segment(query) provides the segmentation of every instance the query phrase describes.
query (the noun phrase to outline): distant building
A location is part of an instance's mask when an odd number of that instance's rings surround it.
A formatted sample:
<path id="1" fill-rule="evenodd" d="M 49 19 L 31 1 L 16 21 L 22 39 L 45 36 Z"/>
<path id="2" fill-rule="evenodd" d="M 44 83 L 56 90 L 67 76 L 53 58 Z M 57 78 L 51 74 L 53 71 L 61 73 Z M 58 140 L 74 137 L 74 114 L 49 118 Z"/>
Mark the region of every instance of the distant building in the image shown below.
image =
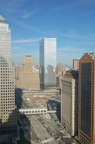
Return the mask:
<path id="1" fill-rule="evenodd" d="M 47 84 L 48 82 L 52 84 L 53 81 L 54 83 L 55 79 L 55 71 L 53 66 L 52 65 L 48 65 L 47 67 L 46 80 Z"/>
<path id="2" fill-rule="evenodd" d="M 45 38 L 41 40 L 40 41 L 40 88 L 43 89 L 49 88 L 56 87 L 56 74 L 55 70 L 56 64 L 56 38 Z"/>
<path id="3" fill-rule="evenodd" d="M 18 135 L 17 134 L 17 115 L 15 103 L 15 95 L 14 74 L 14 69 L 12 65 L 11 56 L 11 30 L 9 29 L 9 25 L 7 24 L 5 19 L 0 15 L 0 134 L 8 134 L 14 136 Z"/>
<path id="4" fill-rule="evenodd" d="M 61 82 L 64 75 L 66 71 L 67 71 L 71 68 L 65 67 L 60 63 L 58 65 L 57 63 L 56 70 L 56 82 L 57 88 L 61 89 L 62 87 L 62 82 Z"/>
<path id="5" fill-rule="evenodd" d="M 61 98 L 61 123 L 62 125 L 71 136 L 73 136 L 77 135 L 78 127 L 78 105 L 77 107 L 78 103 L 78 72 L 73 70 L 69 70 L 71 71 L 67 71 L 64 76 L 62 80 Z"/>
<path id="6" fill-rule="evenodd" d="M 79 86 L 78 103 L 78 138 L 80 143 L 87 144 L 95 144 L 95 53 L 85 53 L 79 61 Z"/>
<path id="7" fill-rule="evenodd" d="M 62 74 L 64 70 L 64 66 L 60 63 L 58 65 L 57 63 L 56 70 L 56 75 L 64 75 Z"/>
<path id="8" fill-rule="evenodd" d="M 61 89 L 62 85 L 62 81 L 61 83 L 63 76 L 56 76 L 56 87 L 59 89 Z"/>
<path id="9" fill-rule="evenodd" d="M 79 59 L 73 59 L 73 69 L 77 70 L 78 68 L 79 70 Z"/>
<path id="10" fill-rule="evenodd" d="M 32 60 L 32 57 L 30 56 L 26 56 L 25 60 L 24 69 L 19 72 L 19 76 L 17 81 L 16 79 L 16 87 L 19 88 L 23 88 L 21 89 L 25 88 L 33 90 L 39 90 L 40 88 L 39 72 L 39 70 L 35 68 L 34 68 Z"/>
<path id="11" fill-rule="evenodd" d="M 13 67 L 15 68 L 15 79 L 18 80 L 19 79 L 19 75 L 21 71 L 23 71 L 24 66 L 21 65 Z"/>

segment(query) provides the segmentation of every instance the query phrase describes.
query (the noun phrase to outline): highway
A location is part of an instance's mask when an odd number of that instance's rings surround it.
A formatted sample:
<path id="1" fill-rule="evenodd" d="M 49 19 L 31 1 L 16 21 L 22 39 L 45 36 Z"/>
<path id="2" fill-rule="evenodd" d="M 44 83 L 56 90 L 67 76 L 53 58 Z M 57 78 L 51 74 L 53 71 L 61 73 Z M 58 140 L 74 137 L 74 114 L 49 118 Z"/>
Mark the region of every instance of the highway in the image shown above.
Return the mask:
<path id="1" fill-rule="evenodd" d="M 30 115 L 32 116 L 28 116 L 28 117 L 31 122 L 31 124 L 34 128 L 37 134 L 37 135 L 41 141 L 43 141 L 47 139 L 50 140 L 48 139 L 52 140 L 53 140 L 53 139 L 43 126 L 36 117 L 37 116 Z"/>
<path id="2" fill-rule="evenodd" d="M 41 122 L 44 126 L 46 123 L 47 127 L 46 127 L 48 131 L 51 131 L 59 137 L 61 136 L 61 137 L 65 135 L 59 131 L 61 130 L 58 130 L 54 124 L 55 123 L 48 122 L 44 119 L 41 117 Z"/>

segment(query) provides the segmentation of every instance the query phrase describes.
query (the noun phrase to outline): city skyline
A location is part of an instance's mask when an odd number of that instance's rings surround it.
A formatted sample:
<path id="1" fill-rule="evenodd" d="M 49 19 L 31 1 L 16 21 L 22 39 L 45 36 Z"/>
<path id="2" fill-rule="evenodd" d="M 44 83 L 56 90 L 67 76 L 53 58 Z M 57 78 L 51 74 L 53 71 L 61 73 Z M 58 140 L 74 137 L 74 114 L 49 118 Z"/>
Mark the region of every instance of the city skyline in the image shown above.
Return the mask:
<path id="1" fill-rule="evenodd" d="M 69 1 L 61 0 L 60 1 L 54 0 L 53 1 L 47 0 L 49 1 L 39 0 L 34 1 L 32 0 L 28 0 L 28 4 L 26 0 L 1 0 L 0 3 L 0 15 L 2 15 L 7 21 L 7 23 L 9 23 L 12 30 L 12 59 L 15 63 L 16 64 L 22 64 L 25 57 L 25 55 L 29 55 L 29 54 L 33 56 L 34 62 L 35 64 L 39 64 L 39 41 L 43 38 L 56 38 L 57 40 L 57 63 L 68 64 L 66 65 L 72 66 L 73 60 L 73 59 L 80 58 L 84 54 L 82 53 L 91 52 L 95 52 L 95 47 L 94 49 L 95 44 L 94 39 L 95 41 L 95 20 L 94 16 L 95 12 L 95 1 L 93 0 L 83 0 L 85 1 L 80 0 L 76 1 L 77 0 L 67 0 Z"/>

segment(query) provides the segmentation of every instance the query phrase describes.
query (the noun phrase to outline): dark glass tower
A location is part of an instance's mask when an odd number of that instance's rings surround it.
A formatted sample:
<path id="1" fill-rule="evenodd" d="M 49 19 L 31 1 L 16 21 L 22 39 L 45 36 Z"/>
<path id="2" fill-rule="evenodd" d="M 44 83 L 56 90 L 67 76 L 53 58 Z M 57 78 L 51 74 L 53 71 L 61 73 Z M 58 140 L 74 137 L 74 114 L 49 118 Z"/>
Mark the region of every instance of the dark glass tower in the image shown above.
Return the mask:
<path id="1" fill-rule="evenodd" d="M 79 87 L 78 104 L 78 136 L 80 143 L 87 144 L 95 144 L 95 54 L 93 53 L 85 53 L 81 59 L 80 58 L 79 65 Z"/>

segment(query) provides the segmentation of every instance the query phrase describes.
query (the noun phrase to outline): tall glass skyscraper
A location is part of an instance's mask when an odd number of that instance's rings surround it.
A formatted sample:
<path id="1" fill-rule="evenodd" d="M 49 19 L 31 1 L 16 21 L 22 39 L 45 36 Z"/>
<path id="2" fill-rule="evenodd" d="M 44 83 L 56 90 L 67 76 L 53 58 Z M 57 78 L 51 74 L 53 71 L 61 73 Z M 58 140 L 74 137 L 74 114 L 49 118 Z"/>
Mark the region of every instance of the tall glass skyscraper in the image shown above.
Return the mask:
<path id="1" fill-rule="evenodd" d="M 83 144 L 95 144 L 95 53 L 85 53 L 79 61 L 79 76 L 78 93 L 78 138 L 80 143 Z"/>
<path id="2" fill-rule="evenodd" d="M 7 24 L 5 19 L 1 16 L 0 17 L 0 134 L 5 133 L 12 133 L 12 135 L 16 135 L 17 131 L 17 117 L 15 103 L 15 93 L 14 76 L 14 68 L 12 67 L 11 54 L 11 30 L 9 29 L 9 25 Z"/>
<path id="3" fill-rule="evenodd" d="M 56 38 L 45 38 L 41 40 L 40 41 L 40 88 L 42 89 L 51 88 L 56 86 L 56 74 L 55 70 L 56 64 Z"/>

